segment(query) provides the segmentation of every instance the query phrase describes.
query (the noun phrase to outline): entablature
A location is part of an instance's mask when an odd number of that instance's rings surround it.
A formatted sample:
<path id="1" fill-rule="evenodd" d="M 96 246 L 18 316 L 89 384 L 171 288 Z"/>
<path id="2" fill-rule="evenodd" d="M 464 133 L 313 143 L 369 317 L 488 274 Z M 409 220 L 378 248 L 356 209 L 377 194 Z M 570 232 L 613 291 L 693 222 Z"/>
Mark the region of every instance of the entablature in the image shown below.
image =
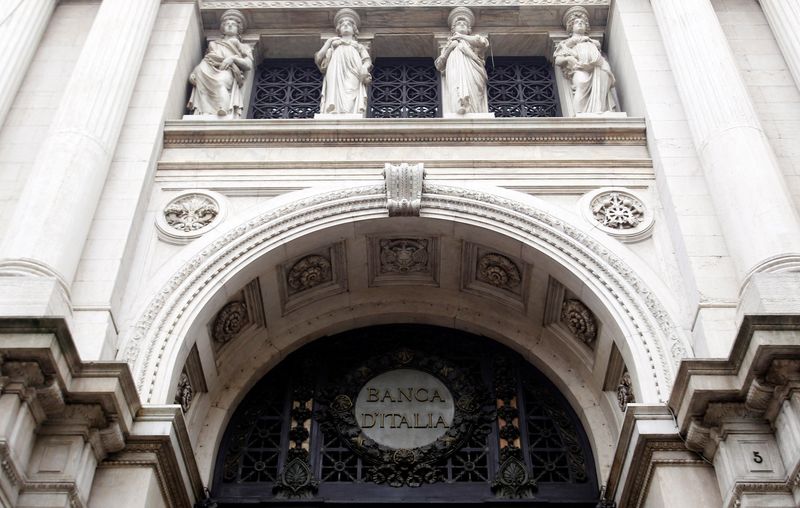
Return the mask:
<path id="1" fill-rule="evenodd" d="M 197 121 L 193 120 L 166 121 L 164 136 L 164 148 L 194 147 L 323 145 L 332 146 L 388 145 L 393 146 L 466 145 L 611 145 L 646 146 L 645 123 L 644 118 L 512 118 L 479 120 L 471 119 L 402 119 L 298 120 Z"/>

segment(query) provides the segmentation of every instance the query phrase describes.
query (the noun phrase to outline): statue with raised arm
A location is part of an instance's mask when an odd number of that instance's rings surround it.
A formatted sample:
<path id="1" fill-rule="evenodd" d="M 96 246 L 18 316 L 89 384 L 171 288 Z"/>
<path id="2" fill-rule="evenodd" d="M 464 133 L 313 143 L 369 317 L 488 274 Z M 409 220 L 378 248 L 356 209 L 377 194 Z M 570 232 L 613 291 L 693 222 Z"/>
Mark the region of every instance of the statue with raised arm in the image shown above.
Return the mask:
<path id="1" fill-rule="evenodd" d="M 488 113 L 487 88 L 487 73 L 485 67 L 485 55 L 490 43 L 485 36 L 470 34 L 474 20 L 474 15 L 470 9 L 463 7 L 455 7 L 448 17 L 451 34 L 435 62 L 436 68 L 442 73 L 443 111 L 446 114 Z"/>
<path id="2" fill-rule="evenodd" d="M 372 66 L 371 58 L 365 46 L 358 42 L 357 38 L 360 19 L 357 13 L 352 9 L 344 8 L 335 13 L 334 22 L 338 36 L 328 39 L 315 55 L 315 62 L 324 76 L 321 94 L 321 105 L 320 110 L 322 114 L 365 114 L 367 107 L 367 85 L 371 83 L 372 78 L 370 73 Z"/>
<path id="3" fill-rule="evenodd" d="M 187 106 L 192 115 L 215 115 L 222 119 L 235 119 L 240 118 L 245 108 L 243 96 L 243 88 L 247 72 L 253 68 L 253 56 L 251 48 L 240 40 L 240 34 L 245 30 L 245 19 L 240 11 L 232 9 L 223 12 L 220 29 L 223 35 L 221 39 L 209 42 L 208 48 L 202 61 L 194 68 L 188 80 L 194 86 Z"/>
<path id="4" fill-rule="evenodd" d="M 564 25 L 570 37 L 558 43 L 554 53 L 555 64 L 560 67 L 565 77 L 571 84 L 575 113 L 600 113 L 616 111 L 617 106 L 612 91 L 615 81 L 608 62 L 601 52 L 599 41 L 590 38 L 587 34 L 589 30 L 588 13 L 585 8 L 577 6 L 568 9 L 563 18 Z"/>

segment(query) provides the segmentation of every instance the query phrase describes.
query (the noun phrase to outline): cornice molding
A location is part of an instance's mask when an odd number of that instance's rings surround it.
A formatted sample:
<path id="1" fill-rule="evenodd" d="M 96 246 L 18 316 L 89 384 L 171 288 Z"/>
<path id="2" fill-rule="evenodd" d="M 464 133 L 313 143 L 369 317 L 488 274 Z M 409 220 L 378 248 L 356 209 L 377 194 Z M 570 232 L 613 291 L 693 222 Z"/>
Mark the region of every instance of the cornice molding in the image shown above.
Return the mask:
<path id="1" fill-rule="evenodd" d="M 588 119 L 581 118 L 521 119 L 495 120 L 427 119 L 404 120 L 400 119 L 368 119 L 335 121 L 307 120 L 255 120 L 221 121 L 187 120 L 167 121 L 165 125 L 164 142 L 165 148 L 189 147 L 290 145 L 349 146 L 370 144 L 411 146 L 436 144 L 445 145 L 622 145 L 646 146 L 645 121 L 641 118 L 610 119 L 606 118 Z"/>
<path id="2" fill-rule="evenodd" d="M 200 0 L 200 10 L 231 9 L 302 9 L 339 8 L 343 7 L 358 8 L 450 7 L 462 6 L 467 7 L 544 7 L 595 6 L 610 6 L 611 0 Z"/>

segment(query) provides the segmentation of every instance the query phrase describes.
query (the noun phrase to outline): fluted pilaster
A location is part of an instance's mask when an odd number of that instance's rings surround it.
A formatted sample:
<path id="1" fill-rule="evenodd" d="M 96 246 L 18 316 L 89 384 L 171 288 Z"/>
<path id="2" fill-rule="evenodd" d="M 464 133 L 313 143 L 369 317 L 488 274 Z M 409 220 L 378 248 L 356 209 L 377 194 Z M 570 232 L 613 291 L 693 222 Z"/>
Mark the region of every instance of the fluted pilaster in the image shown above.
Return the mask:
<path id="1" fill-rule="evenodd" d="M 800 3 L 796 0 L 760 0 L 763 11 L 794 79 L 800 89 Z"/>
<path id="2" fill-rule="evenodd" d="M 0 254 L 0 271 L 25 272 L 25 266 L 36 266 L 38 271 L 51 272 L 68 285 L 73 279 L 103 187 L 160 4 L 160 0 L 103 0 L 54 117 L 48 136 L 43 142 L 21 195 Z"/>
<path id="3" fill-rule="evenodd" d="M 9 45 L 4 55 L 3 71 L 0 75 L 0 128 L 2 126 L 17 94 L 29 66 L 39 45 L 41 38 L 54 10 L 57 0 L 22 0 L 12 6 L 10 1 L 6 7 L 8 11 L 0 10 L 0 40 L 4 41 Z"/>
<path id="4" fill-rule="evenodd" d="M 728 247 L 742 279 L 754 271 L 779 269 L 800 259 L 800 223 L 772 149 L 764 133 L 725 36 L 709 0 L 651 0 L 652 5 L 690 126 Z"/>

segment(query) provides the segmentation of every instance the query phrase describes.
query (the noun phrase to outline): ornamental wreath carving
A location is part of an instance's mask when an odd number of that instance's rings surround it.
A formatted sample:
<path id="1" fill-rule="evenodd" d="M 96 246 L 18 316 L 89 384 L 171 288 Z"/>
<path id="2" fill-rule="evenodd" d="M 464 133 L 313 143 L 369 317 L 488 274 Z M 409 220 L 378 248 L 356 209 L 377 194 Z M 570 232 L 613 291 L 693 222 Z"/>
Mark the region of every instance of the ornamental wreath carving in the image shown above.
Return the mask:
<path id="1" fill-rule="evenodd" d="M 472 439 L 484 437 L 489 433 L 495 417 L 493 403 L 489 393 L 482 384 L 465 370 L 445 359 L 407 349 L 400 349 L 376 356 L 349 372 L 339 384 L 324 391 L 319 398 L 324 407 L 315 415 L 325 435 L 341 435 L 342 441 L 370 467 L 366 476 L 369 481 L 394 487 L 418 487 L 422 485 L 443 481 L 442 472 L 434 465 L 456 452 Z M 453 402 L 452 420 L 439 437 L 424 445 L 406 448 L 393 448 L 370 438 L 362 422 L 358 421 L 356 407 L 359 394 L 368 383 L 384 374 L 399 369 L 412 369 L 434 377 L 446 388 Z M 399 425 L 418 425 L 415 421 L 408 423 L 403 419 Z M 386 420 L 392 417 L 401 415 L 388 414 Z M 388 392 L 383 397 L 392 397 Z"/>
<path id="2" fill-rule="evenodd" d="M 333 274 L 330 260 L 320 255 L 307 255 L 295 263 L 289 271 L 287 275 L 287 285 L 290 294 L 301 292 L 315 287 L 326 282 L 330 282 L 333 278 Z"/>
<path id="3" fill-rule="evenodd" d="M 622 230 L 637 228 L 645 220 L 645 208 L 642 202 L 637 198 L 629 194 L 615 191 L 598 194 L 591 202 L 591 210 L 595 220 L 605 227 Z"/>
<path id="4" fill-rule="evenodd" d="M 219 345 L 225 344 L 238 335 L 248 322 L 247 306 L 242 302 L 236 301 L 228 304 L 218 313 L 214 322 L 212 334 L 215 342 Z"/>
<path id="5" fill-rule="evenodd" d="M 476 276 L 477 280 L 508 291 L 515 291 L 521 283 L 522 279 L 520 270 L 514 262 L 507 257 L 497 253 L 488 253 L 479 258 L 477 266 Z"/>
<path id="6" fill-rule="evenodd" d="M 165 209 L 163 213 L 167 224 L 172 228 L 181 232 L 193 232 L 206 227 L 216 218 L 219 213 L 219 205 L 210 196 L 199 194 L 191 194 L 179 198 L 170 203 Z"/>
<path id="7" fill-rule="evenodd" d="M 566 299 L 562 305 L 561 320 L 567 327 L 574 336 L 586 344 L 591 346 L 596 338 L 597 332 L 597 327 L 595 319 L 592 313 L 581 301 L 574 299 Z"/>

